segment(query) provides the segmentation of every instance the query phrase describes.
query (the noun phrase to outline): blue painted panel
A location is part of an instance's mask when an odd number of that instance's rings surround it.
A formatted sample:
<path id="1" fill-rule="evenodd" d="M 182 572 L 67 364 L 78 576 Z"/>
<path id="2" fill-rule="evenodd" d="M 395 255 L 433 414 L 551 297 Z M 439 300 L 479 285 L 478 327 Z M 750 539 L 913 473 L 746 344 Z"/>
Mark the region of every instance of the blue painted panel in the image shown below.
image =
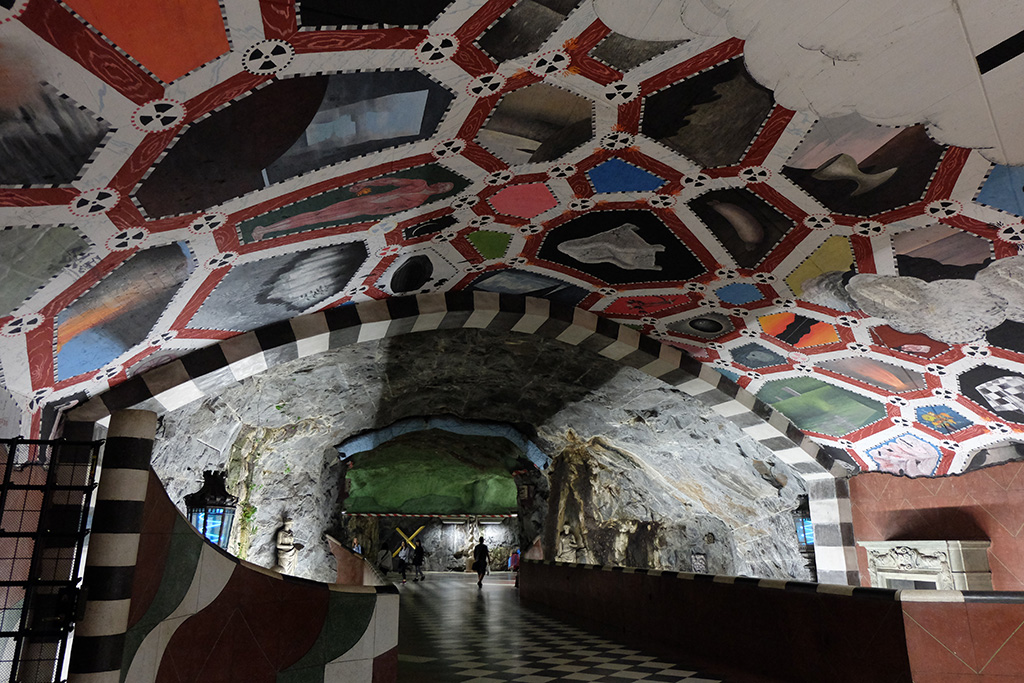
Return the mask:
<path id="1" fill-rule="evenodd" d="M 653 191 L 665 184 L 665 180 L 649 172 L 617 158 L 611 158 L 587 172 L 596 192 L 603 193 L 641 191 Z"/>

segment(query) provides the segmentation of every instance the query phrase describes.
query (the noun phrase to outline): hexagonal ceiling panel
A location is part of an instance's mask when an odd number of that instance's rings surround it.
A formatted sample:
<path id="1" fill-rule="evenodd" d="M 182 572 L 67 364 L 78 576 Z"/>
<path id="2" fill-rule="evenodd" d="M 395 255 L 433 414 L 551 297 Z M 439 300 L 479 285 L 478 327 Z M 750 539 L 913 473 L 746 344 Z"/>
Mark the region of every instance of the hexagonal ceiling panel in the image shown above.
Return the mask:
<path id="1" fill-rule="evenodd" d="M 19 64 L 17 60 L 29 57 L 15 46 L 4 50 L 5 61 L 14 63 L 13 68 L 5 68 L 4 75 L 10 81 L 3 86 L 4 110 L 0 117 L 0 152 L 4 161 L 0 166 L 0 185 L 65 185 L 73 182 L 111 128 L 109 124 L 36 76 L 28 64 Z"/>
<path id="2" fill-rule="evenodd" d="M 917 475 L 956 473 L 980 461 L 971 454 L 1007 440 L 1024 441 L 1024 142 L 1024 58 L 1005 54 L 997 62 L 960 50 L 965 28 L 973 45 L 997 45 L 1024 22 L 1024 7 L 1003 7 L 998 18 L 945 5 L 923 23 L 913 7 L 879 13 L 880 0 L 853 0 L 832 16 L 812 0 L 798 0 L 752 22 L 750 2 L 713 14 L 697 3 L 614 0 L 449 0 L 375 6 L 356 2 L 226 0 L 219 21 L 206 0 L 169 0 L 161 5 L 187 19 L 170 31 L 142 18 L 149 46 L 118 39 L 119 17 L 70 13 L 76 2 L 0 2 L 0 214 L 8 230 L 0 233 L 0 367 L 27 435 L 40 433 L 42 409 L 69 405 L 145 369 L 269 321 L 355 301 L 421 292 L 472 289 L 544 297 L 581 307 L 689 352 L 779 409 L 820 443 L 854 466 Z M 647 21 L 642 14 L 656 4 L 681 21 Z M 864 54 L 856 71 L 828 54 Z M 186 41 L 203 43 L 190 62 L 177 56 Z"/>
<path id="3" fill-rule="evenodd" d="M 116 359 L 138 343 L 142 342 L 194 267 L 187 243 L 182 242 L 143 250 L 130 257 L 83 295 L 56 315 L 54 323 L 56 335 L 56 379 L 63 380 L 94 371 Z"/>

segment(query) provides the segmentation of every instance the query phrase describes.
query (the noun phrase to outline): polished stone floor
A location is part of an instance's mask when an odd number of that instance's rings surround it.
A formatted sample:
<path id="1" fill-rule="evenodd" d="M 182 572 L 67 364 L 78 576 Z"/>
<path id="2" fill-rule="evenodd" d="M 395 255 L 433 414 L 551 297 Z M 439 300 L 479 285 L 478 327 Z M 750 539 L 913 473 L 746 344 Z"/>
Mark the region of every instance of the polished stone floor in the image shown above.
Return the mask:
<path id="1" fill-rule="evenodd" d="M 475 575 L 457 574 L 429 574 L 424 581 L 400 584 L 401 598 L 398 683 L 456 682 L 461 683 L 544 683 L 550 681 L 591 681 L 607 683 L 627 683 L 631 681 L 705 683 L 721 683 L 719 679 L 594 635 L 520 603 L 510 574 L 497 574 L 486 577 L 483 588 L 477 588 Z"/>

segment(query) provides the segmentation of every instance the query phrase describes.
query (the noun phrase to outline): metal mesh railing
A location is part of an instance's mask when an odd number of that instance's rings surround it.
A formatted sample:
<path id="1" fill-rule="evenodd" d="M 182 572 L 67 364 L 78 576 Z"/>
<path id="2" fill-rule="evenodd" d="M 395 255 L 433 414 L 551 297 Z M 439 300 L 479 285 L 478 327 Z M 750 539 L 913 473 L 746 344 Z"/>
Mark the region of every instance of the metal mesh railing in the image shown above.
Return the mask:
<path id="1" fill-rule="evenodd" d="M 99 442 L 0 440 L 0 597 L 3 601 L 0 613 L 0 683 L 55 683 L 61 678 L 68 640 L 75 620 L 82 550 L 87 530 L 91 497 L 94 484 Z"/>

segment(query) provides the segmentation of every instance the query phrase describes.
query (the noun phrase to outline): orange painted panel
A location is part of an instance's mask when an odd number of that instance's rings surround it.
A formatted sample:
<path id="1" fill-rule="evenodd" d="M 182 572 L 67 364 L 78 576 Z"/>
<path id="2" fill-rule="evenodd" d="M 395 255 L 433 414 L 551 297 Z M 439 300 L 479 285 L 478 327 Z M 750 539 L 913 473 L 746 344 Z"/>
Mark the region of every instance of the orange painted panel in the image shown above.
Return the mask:
<path id="1" fill-rule="evenodd" d="M 67 4 L 118 46 L 163 81 L 170 82 L 228 51 L 229 47 L 218 0 L 163 0 L 151 3 L 134 0 L 67 0 Z"/>

